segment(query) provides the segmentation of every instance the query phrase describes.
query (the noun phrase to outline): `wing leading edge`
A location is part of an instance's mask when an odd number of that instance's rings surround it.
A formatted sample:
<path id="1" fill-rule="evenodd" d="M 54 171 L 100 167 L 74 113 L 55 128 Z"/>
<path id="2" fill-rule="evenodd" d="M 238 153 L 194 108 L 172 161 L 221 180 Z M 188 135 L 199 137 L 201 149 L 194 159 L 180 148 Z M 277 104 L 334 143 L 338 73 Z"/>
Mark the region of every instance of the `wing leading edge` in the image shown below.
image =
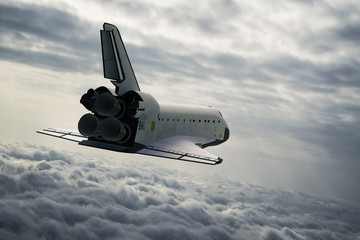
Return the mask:
<path id="1" fill-rule="evenodd" d="M 87 139 L 88 138 L 82 135 L 78 132 L 73 130 L 60 129 L 52 128 L 46 128 L 48 129 L 44 129 L 36 132 L 38 133 L 50 136 L 59 138 L 76 142 L 80 142 Z"/>

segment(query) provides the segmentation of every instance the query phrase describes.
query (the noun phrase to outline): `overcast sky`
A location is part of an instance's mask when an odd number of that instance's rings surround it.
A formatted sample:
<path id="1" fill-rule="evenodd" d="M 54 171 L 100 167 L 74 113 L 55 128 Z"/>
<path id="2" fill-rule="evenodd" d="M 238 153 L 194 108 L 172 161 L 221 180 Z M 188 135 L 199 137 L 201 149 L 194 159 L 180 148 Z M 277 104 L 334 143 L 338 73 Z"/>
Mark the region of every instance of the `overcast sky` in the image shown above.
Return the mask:
<path id="1" fill-rule="evenodd" d="M 0 141 L 7 143 L 15 142 L 45 145 L 61 152 L 73 152 L 85 154 L 101 154 L 105 157 L 121 161 L 130 159 L 140 164 L 151 163 L 159 168 L 174 169 L 193 175 L 219 176 L 240 183 L 249 183 L 274 188 L 294 190 L 332 199 L 339 199 L 360 204 L 360 82 L 360 6 L 358 1 L 230 1 L 99 1 L 30 1 L 0 1 Z M 76 129 L 78 120 L 86 111 L 79 102 L 80 96 L 89 89 L 102 85 L 112 87 L 102 74 L 99 30 L 104 22 L 114 23 L 119 28 L 135 71 L 141 90 L 151 94 L 160 102 L 210 105 L 221 110 L 230 127 L 231 136 L 227 143 L 207 150 L 224 158 L 222 165 L 210 167 L 140 156 L 132 156 L 93 150 L 73 144 L 35 134 L 36 130 L 48 127 Z"/>

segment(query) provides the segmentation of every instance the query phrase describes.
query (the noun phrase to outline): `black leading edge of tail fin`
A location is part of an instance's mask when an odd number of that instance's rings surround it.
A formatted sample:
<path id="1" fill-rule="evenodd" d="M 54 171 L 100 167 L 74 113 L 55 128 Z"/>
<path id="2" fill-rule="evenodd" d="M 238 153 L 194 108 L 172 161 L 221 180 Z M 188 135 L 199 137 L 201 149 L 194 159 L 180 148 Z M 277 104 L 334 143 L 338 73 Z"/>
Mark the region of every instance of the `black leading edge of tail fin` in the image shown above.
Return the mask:
<path id="1" fill-rule="evenodd" d="M 100 30 L 103 63 L 104 77 L 110 79 L 115 80 L 111 82 L 116 86 L 116 92 L 119 96 L 131 90 L 140 91 L 140 89 L 130 61 L 123 42 L 119 31 L 116 26 L 108 23 L 104 23 L 103 30 Z"/>

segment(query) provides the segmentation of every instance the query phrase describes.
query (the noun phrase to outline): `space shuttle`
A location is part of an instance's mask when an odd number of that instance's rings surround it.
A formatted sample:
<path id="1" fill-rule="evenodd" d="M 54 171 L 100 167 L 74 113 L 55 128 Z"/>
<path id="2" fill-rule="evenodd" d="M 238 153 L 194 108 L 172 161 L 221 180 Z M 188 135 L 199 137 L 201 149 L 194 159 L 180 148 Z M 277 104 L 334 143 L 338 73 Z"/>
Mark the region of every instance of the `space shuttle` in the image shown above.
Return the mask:
<path id="1" fill-rule="evenodd" d="M 205 148 L 221 144 L 228 140 L 230 132 L 228 125 L 219 110 L 209 106 L 196 106 L 176 104 L 162 104 L 149 94 L 141 91 L 117 26 L 107 23 L 103 23 L 103 30 L 100 30 L 104 78 L 109 79 L 114 86 L 113 90 L 103 86 L 94 89 L 90 88 L 81 98 L 80 102 L 89 112 L 81 117 L 78 123 L 78 130 L 67 130 L 55 128 L 48 128 L 36 132 L 42 134 L 76 142 L 81 145 L 120 152 L 141 154 L 178 160 L 213 165 L 222 163 L 222 159 L 206 151 Z"/>

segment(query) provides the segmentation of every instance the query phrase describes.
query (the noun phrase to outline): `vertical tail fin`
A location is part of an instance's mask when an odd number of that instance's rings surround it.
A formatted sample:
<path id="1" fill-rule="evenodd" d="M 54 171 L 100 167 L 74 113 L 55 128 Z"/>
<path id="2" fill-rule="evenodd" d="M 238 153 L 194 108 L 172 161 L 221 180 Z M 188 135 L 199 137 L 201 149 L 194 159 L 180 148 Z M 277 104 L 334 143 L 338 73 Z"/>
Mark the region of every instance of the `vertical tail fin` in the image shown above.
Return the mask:
<path id="1" fill-rule="evenodd" d="M 112 25 L 113 24 L 104 23 L 103 30 L 100 30 L 103 62 L 104 77 L 109 79 L 113 79 L 112 83 L 116 86 L 116 92 L 119 96 L 123 94 L 130 90 L 141 91 L 138 84 L 132 67 L 120 34 L 116 26 Z"/>

